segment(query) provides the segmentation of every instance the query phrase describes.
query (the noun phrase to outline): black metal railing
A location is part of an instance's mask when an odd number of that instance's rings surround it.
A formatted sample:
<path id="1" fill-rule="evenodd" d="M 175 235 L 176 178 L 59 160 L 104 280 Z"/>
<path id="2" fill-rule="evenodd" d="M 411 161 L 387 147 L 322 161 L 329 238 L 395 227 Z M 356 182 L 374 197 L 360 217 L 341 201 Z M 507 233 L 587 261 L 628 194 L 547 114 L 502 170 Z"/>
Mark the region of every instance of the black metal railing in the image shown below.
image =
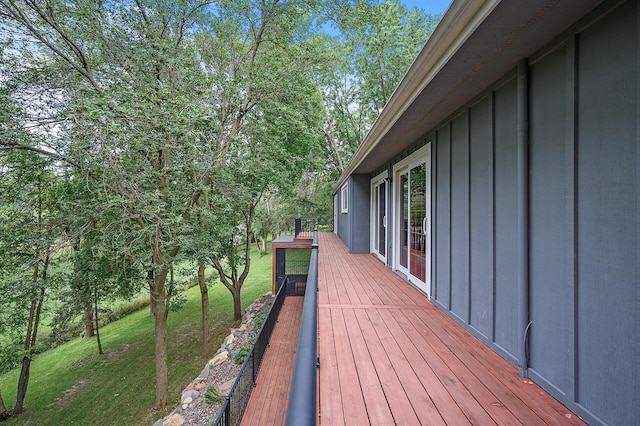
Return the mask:
<path id="1" fill-rule="evenodd" d="M 287 258 L 285 261 L 285 275 L 307 275 L 309 268 L 309 259 L 306 260 L 292 259 Z M 309 250 L 307 249 L 297 249 L 300 250 Z M 290 250 L 295 250 L 294 248 Z"/>
<path id="2" fill-rule="evenodd" d="M 214 424 L 216 426 L 227 426 L 239 424 L 249 399 L 252 390 L 255 386 L 255 382 L 266 350 L 268 346 L 270 338 L 274 329 L 287 292 L 286 277 L 279 285 L 279 289 L 270 309 L 247 358 L 244 363 L 236 379 Z"/>
<path id="3" fill-rule="evenodd" d="M 314 227 L 312 249 L 301 321 L 295 362 L 289 398 L 286 423 L 289 426 L 315 426 L 317 413 L 316 389 L 317 387 L 316 370 L 318 366 L 317 347 L 317 298 L 318 276 L 318 225 L 316 220 Z"/>
<path id="4" fill-rule="evenodd" d="M 309 238 L 309 239 L 313 238 L 314 233 L 314 229 L 316 229 L 317 225 L 317 218 L 295 218 L 295 232 L 294 237 L 297 238 Z"/>

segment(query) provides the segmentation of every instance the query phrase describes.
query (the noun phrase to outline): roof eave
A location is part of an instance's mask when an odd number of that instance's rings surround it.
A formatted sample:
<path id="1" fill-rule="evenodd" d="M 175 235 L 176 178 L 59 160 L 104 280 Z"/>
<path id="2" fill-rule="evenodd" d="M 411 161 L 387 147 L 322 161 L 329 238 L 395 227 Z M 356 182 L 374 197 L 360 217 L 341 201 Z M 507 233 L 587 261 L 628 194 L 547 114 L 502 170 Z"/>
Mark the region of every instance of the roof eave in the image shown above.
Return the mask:
<path id="1" fill-rule="evenodd" d="M 447 11 L 429 39 L 408 70 L 349 163 L 337 181 L 333 189 L 334 195 L 353 172 L 414 101 L 419 94 L 426 88 L 456 52 L 476 29 L 487 17 L 500 2 L 500 0 L 471 0 L 467 1 L 454 1 Z"/>

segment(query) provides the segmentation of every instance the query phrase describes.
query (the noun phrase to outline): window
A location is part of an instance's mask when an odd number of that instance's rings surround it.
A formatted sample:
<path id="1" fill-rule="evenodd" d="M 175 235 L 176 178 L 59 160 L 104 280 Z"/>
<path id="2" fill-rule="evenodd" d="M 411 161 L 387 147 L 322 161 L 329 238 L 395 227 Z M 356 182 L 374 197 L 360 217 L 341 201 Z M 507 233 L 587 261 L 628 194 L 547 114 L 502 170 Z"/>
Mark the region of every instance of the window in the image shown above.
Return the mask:
<path id="1" fill-rule="evenodd" d="M 341 213 L 347 213 L 348 211 L 348 186 L 346 183 L 341 189 Z"/>

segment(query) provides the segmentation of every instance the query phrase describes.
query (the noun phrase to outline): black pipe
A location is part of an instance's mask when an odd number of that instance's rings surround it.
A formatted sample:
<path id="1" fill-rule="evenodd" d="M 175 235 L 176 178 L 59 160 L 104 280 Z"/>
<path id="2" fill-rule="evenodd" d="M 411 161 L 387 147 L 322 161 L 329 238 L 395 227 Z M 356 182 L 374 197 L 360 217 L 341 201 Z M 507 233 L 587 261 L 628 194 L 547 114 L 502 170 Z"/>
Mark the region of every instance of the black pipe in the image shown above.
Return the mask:
<path id="1" fill-rule="evenodd" d="M 517 207 L 518 229 L 517 251 L 518 255 L 518 334 L 522 333 L 522 337 L 518 344 L 517 366 L 520 377 L 526 378 L 528 374 L 527 345 L 529 322 L 529 248 L 528 244 L 529 236 L 529 185 L 528 176 L 529 127 L 528 92 L 529 86 L 528 77 L 529 71 L 527 59 L 523 59 L 518 62 L 517 75 L 518 106 L 517 111 L 517 178 L 518 184 Z"/>
<path id="2" fill-rule="evenodd" d="M 316 402 L 317 375 L 317 295 L 318 273 L 318 226 L 316 220 L 308 277 L 306 287 L 295 362 L 289 398 L 286 422 L 286 426 L 315 426 L 317 410 Z"/>

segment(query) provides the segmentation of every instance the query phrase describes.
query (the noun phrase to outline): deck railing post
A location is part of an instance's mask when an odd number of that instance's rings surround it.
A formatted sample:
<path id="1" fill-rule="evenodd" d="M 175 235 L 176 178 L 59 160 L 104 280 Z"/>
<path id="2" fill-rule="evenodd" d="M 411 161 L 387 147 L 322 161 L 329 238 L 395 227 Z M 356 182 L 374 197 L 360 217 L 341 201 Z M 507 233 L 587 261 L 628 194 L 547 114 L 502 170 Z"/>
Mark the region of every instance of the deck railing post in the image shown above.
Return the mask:
<path id="1" fill-rule="evenodd" d="M 231 418 L 230 408 L 231 404 L 230 403 L 230 396 L 227 396 L 226 398 L 224 422 L 225 426 L 230 426 L 230 416 Z"/>
<path id="2" fill-rule="evenodd" d="M 302 229 L 302 218 L 296 218 L 295 221 L 295 231 L 294 236 L 297 237 L 300 233 Z"/>
<path id="3" fill-rule="evenodd" d="M 255 356 L 252 356 L 252 386 L 254 386 L 255 388 L 256 378 L 255 359 Z"/>

